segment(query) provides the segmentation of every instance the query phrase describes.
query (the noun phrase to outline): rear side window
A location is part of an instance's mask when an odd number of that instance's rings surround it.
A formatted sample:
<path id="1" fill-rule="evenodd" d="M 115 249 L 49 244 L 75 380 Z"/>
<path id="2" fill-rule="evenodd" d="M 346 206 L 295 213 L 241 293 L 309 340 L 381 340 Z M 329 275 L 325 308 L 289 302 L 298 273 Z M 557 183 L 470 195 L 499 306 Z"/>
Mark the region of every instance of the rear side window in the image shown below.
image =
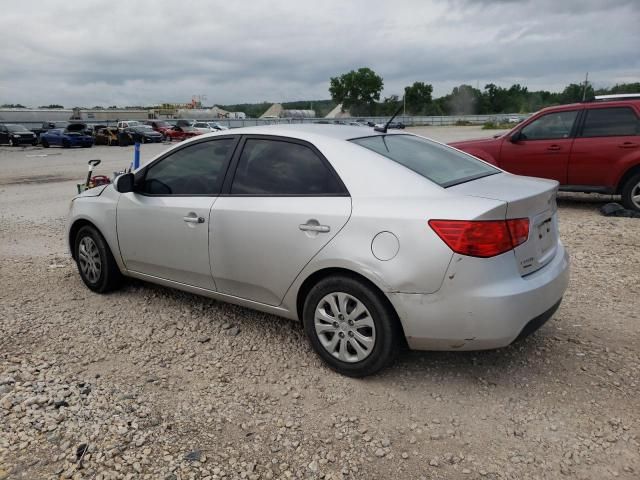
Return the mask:
<path id="1" fill-rule="evenodd" d="M 443 187 L 447 187 L 501 172 L 499 170 L 471 156 L 457 151 L 451 148 L 420 137 L 409 135 L 379 135 L 350 140 L 355 143 L 384 156 L 404 166 Z"/>
<path id="2" fill-rule="evenodd" d="M 241 195 L 290 195 L 307 196 L 340 195 L 345 193 L 343 188 L 336 176 L 319 156 L 309 147 L 291 142 L 262 139 L 248 139 L 241 154 L 231 188 L 231 193 Z"/>
<path id="3" fill-rule="evenodd" d="M 524 140 L 535 140 L 558 139 L 569 138 L 578 112 L 578 110 L 566 111 L 549 113 L 542 116 L 525 126 L 521 131 Z"/>
<path id="4" fill-rule="evenodd" d="M 581 137 L 621 136 L 640 135 L 640 121 L 631 108 L 625 107 L 618 108 L 607 108 L 589 109 L 586 113 L 586 117 Z"/>
<path id="5" fill-rule="evenodd" d="M 152 195 L 214 195 L 219 193 L 226 168 L 228 158 L 231 154 L 236 139 L 228 138 L 219 140 L 197 143 L 183 148 L 167 156 L 150 167 L 147 171 L 141 186 L 137 191 Z"/>

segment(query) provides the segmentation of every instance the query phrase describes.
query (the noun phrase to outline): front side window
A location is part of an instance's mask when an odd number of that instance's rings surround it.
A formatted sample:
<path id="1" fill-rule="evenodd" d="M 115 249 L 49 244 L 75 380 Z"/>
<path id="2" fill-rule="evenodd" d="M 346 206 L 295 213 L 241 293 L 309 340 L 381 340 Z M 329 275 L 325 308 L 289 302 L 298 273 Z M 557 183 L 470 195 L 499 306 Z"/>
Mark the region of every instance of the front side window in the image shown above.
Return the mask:
<path id="1" fill-rule="evenodd" d="M 316 153 L 309 147 L 294 143 L 283 141 L 260 139 L 248 139 L 245 144 L 235 175 L 231 189 L 231 194 L 258 195 L 297 195 L 304 196 L 339 195 L 345 193 L 343 188 L 335 175 Z"/>
<path id="2" fill-rule="evenodd" d="M 558 139 L 569 138 L 574 123 L 577 116 L 578 110 L 570 111 L 555 112 L 546 114 L 527 125 L 521 130 L 522 140 L 535 140 Z"/>
<path id="3" fill-rule="evenodd" d="M 640 121 L 631 108 L 625 107 L 620 107 L 616 108 L 606 108 L 588 109 L 581 137 L 623 136 L 636 135 L 640 135 Z"/>
<path id="4" fill-rule="evenodd" d="M 171 154 L 153 165 L 147 170 L 141 185 L 137 190 L 141 193 L 156 195 L 214 195 L 219 193 L 228 158 L 231 154 L 235 141 L 232 137 L 190 145 Z"/>
<path id="5" fill-rule="evenodd" d="M 443 187 L 447 187 L 500 172 L 501 171 L 469 155 L 460 152 L 451 148 L 420 137 L 411 135 L 378 135 L 350 140 L 352 142 L 382 155 L 398 163 Z"/>

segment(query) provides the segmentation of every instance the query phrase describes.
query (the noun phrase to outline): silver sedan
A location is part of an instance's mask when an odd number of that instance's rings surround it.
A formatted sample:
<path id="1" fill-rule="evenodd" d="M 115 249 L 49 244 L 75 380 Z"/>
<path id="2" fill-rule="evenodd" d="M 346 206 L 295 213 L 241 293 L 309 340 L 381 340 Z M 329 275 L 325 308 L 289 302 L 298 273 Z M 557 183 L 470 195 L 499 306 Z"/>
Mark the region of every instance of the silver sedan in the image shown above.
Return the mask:
<path id="1" fill-rule="evenodd" d="M 69 246 L 86 287 L 100 293 L 119 287 L 125 275 L 301 321 L 314 349 L 330 367 L 348 376 L 367 376 L 389 364 L 404 344 L 413 349 L 458 350 L 490 349 L 505 346 L 537 329 L 554 314 L 568 285 L 569 258 L 559 239 L 556 202 L 557 182 L 512 175 L 455 149 L 406 132 L 389 133 L 348 126 L 322 125 L 278 125 L 231 130 L 203 135 L 174 146 L 134 172 L 119 176 L 114 185 L 96 187 L 76 197 L 71 204 L 67 230 Z"/>

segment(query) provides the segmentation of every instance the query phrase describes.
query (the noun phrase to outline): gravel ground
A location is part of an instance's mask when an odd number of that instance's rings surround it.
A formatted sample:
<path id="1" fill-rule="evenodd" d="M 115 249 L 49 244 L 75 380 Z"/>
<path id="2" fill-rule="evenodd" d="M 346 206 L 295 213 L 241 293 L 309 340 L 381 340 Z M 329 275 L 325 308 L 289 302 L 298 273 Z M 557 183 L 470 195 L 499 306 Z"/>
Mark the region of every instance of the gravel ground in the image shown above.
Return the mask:
<path id="1" fill-rule="evenodd" d="M 102 158 L 101 174 L 123 167 L 133 154 L 130 148 L 104 147 L 71 151 L 0 148 L 0 479 L 138 479 L 243 478 L 407 479 L 640 478 L 640 306 L 640 222 L 636 219 L 602 217 L 596 209 L 609 198 L 564 194 L 559 202 L 561 235 L 572 256 L 572 279 L 563 303 L 553 320 L 525 341 L 497 351 L 463 353 L 406 352 L 393 368 L 365 380 L 344 379 L 323 366 L 309 346 L 298 323 L 133 280 L 123 290 L 100 297 L 84 287 L 63 243 L 64 218 L 77 181 L 85 174 L 87 158 Z M 420 129 L 424 133 L 444 141 L 487 134 L 476 127 Z M 145 160 L 166 147 L 144 145 Z"/>

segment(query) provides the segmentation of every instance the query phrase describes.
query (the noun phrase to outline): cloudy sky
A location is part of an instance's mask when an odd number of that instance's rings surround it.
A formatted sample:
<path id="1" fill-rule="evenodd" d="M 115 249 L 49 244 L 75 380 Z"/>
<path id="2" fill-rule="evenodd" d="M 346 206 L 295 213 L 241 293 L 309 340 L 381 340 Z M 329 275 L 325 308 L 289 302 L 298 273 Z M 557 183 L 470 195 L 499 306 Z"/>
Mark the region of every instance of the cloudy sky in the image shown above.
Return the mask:
<path id="1" fill-rule="evenodd" d="M 72 106 L 155 104 L 165 102 L 188 102 L 194 94 L 205 94 L 209 104 L 329 98 L 329 77 L 368 65 L 384 78 L 384 96 L 402 92 L 404 86 L 418 80 L 433 84 L 436 96 L 444 95 L 460 82 L 482 87 L 489 82 L 507 86 L 518 81 L 532 89 L 558 90 L 568 83 L 582 81 L 586 71 L 596 87 L 640 80 L 640 0 L 365 0 L 269 0 L 208 0 L 53 1 L 23 2 L 0 0 L 0 103 L 21 103 L 29 106 L 56 103 Z"/>

